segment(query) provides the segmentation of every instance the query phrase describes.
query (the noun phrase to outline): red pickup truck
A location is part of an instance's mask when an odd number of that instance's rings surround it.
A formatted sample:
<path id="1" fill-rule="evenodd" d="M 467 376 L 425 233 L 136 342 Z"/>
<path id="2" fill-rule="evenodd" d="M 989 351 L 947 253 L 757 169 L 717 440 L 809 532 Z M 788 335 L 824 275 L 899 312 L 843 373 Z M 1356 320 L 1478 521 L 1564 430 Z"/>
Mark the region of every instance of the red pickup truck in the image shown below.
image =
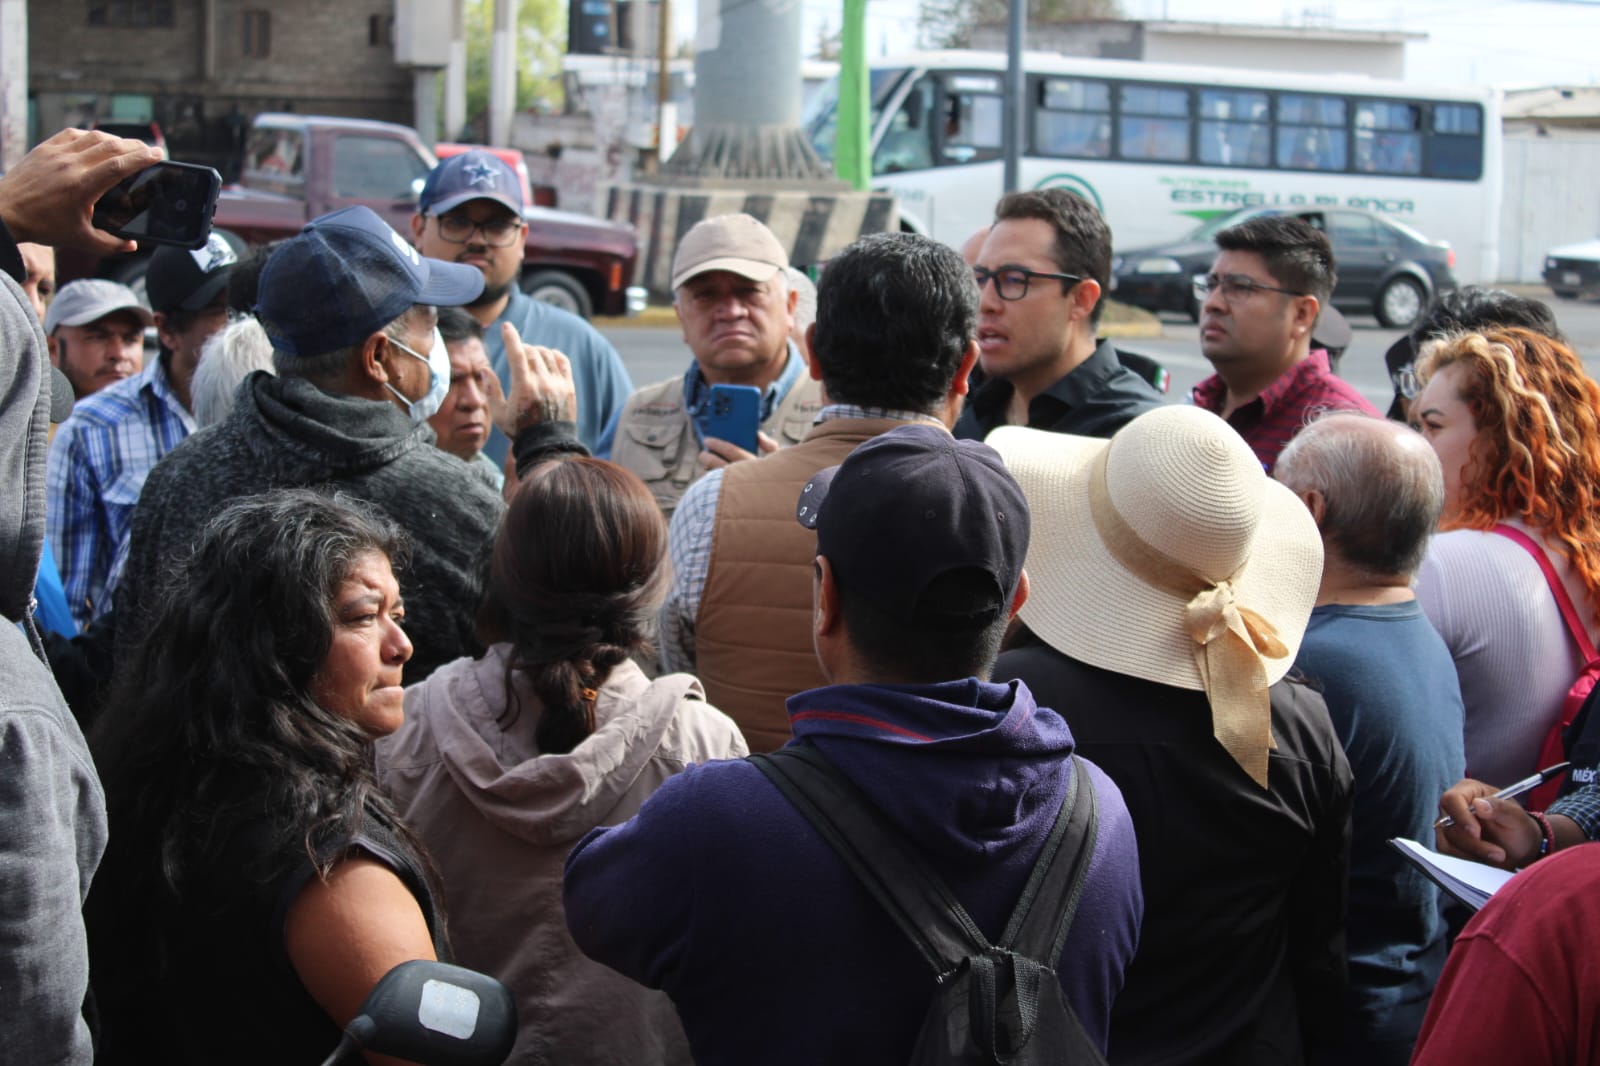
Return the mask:
<path id="1" fill-rule="evenodd" d="M 437 161 L 411 128 L 377 121 L 266 112 L 255 119 L 247 145 L 241 183 L 223 188 L 213 222 L 252 243 L 263 243 L 294 235 L 307 221 L 331 211 L 361 203 L 371 208 L 406 236 L 424 180 Z M 528 206 L 525 256 L 520 285 L 526 293 L 583 316 L 635 314 L 645 306 L 645 289 L 633 286 L 638 241 L 631 227 L 570 212 Z M 131 257 L 84 269 L 75 264 L 61 263 L 63 278 L 98 273 L 130 282 L 143 275 L 143 258 Z"/>

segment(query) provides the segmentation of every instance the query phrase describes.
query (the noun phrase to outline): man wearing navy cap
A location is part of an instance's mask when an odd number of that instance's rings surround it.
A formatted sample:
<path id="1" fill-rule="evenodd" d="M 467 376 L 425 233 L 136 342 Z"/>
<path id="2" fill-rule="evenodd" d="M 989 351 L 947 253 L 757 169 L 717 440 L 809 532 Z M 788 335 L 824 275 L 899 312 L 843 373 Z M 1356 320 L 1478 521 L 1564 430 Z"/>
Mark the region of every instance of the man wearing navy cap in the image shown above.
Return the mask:
<path id="1" fill-rule="evenodd" d="M 464 306 L 485 329 L 484 345 L 503 388 L 510 388 L 509 369 L 499 325 L 510 322 L 528 342 L 563 352 L 571 362 L 578 400 L 577 419 L 579 440 L 593 450 L 606 426 L 634 389 L 617 350 L 580 316 L 532 299 L 517 287 L 524 258 L 525 219 L 520 182 L 512 169 L 493 153 L 475 149 L 442 161 L 427 177 L 411 225 L 414 242 L 423 255 L 476 267 L 484 277 L 483 291 Z M 494 430 L 483 450 L 497 465 L 503 463 L 509 443 L 502 432 Z"/>
<path id="2" fill-rule="evenodd" d="M 988 681 L 1008 621 L 1026 599 L 1030 517 L 1023 493 L 992 448 L 954 439 L 942 425 L 911 424 L 883 432 L 804 484 L 792 513 L 815 537 L 810 632 L 826 684 L 788 700 L 794 748 L 816 752 L 852 783 L 907 847 L 924 860 L 992 943 L 998 939 L 1071 789 L 1092 794 L 1098 814 L 1079 906 L 1055 963 L 1064 1000 L 1103 1053 L 1112 1005 L 1137 942 L 1142 906 L 1132 825 L 1120 792 L 1096 767 L 1072 759 L 1073 738 L 1061 716 L 1036 704 L 1025 686 Z M 751 761 L 731 760 L 692 766 L 663 785 L 631 821 L 586 835 L 567 861 L 564 894 L 567 922 L 576 944 L 591 958 L 672 997 L 698 1062 L 905 1062 L 936 989 L 936 977 L 893 920 L 813 827 Z"/>
<path id="3" fill-rule="evenodd" d="M 126 558 L 127 537 L 134 507 L 151 468 L 196 428 L 189 389 L 205 341 L 226 324 L 226 290 L 231 271 L 245 245 L 235 236 L 215 230 L 200 250 L 166 246 L 153 253 L 146 275 L 146 287 L 161 345 L 160 354 L 138 373 L 83 399 L 53 439 L 47 473 L 49 535 L 74 620 L 80 628 L 107 613 Z"/>
<path id="4" fill-rule="evenodd" d="M 283 487 L 322 487 L 347 493 L 383 508 L 414 540 L 410 566 L 400 574 L 415 653 L 404 671 L 409 684 L 441 664 L 475 651 L 474 614 L 479 596 L 476 564 L 502 513 L 501 498 L 457 458 L 436 448 L 426 420 L 438 407 L 448 387 L 449 362 L 436 330 L 436 306 L 464 305 L 482 292 L 483 276 L 471 267 L 425 258 L 367 207 L 351 207 L 319 218 L 273 252 L 260 277 L 256 313 L 273 345 L 277 377 L 260 371 L 247 378 L 228 417 L 190 437 L 152 470 L 135 512 L 128 561 L 117 597 L 119 659 L 140 631 L 169 558 L 190 543 L 218 506 L 236 497 Z M 572 436 L 570 380 L 561 354 L 525 346 L 508 330 L 519 357 L 510 404 L 501 406 L 502 424 L 513 429 L 534 427 L 518 437 L 518 446 L 582 449 Z M 553 387 L 532 396 L 539 383 Z"/>

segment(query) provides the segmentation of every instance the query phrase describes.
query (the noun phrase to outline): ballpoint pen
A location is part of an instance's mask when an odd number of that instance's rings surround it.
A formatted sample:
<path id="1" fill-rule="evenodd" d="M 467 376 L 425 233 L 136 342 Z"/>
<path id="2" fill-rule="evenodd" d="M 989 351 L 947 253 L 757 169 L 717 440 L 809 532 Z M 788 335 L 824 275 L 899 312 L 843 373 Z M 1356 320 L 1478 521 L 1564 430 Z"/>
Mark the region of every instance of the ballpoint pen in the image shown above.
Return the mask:
<path id="1" fill-rule="evenodd" d="M 1505 799 L 1515 797 L 1534 789 L 1567 771 L 1571 764 L 1567 760 L 1539 771 L 1534 774 L 1496 792 L 1489 799 Z M 1434 829 L 1450 827 L 1454 824 L 1453 819 L 1447 815 L 1440 818 L 1434 823 Z"/>

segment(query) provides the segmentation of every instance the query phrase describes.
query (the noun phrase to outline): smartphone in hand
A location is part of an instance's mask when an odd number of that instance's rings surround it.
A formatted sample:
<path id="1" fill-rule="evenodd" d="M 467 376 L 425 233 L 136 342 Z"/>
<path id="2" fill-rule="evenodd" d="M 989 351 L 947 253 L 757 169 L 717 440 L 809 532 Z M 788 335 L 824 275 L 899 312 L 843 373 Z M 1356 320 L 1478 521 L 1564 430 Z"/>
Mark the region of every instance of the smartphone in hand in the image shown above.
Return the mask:
<path id="1" fill-rule="evenodd" d="M 204 247 L 210 232 L 217 198 L 221 187 L 221 175 L 212 167 L 176 162 L 162 162 L 140 171 L 122 180 L 98 200 L 93 211 L 93 225 L 118 237 L 144 243 L 170 244 L 192 249 Z"/>
<path id="2" fill-rule="evenodd" d="M 758 455 L 758 435 L 760 422 L 761 392 L 755 386 L 715 384 L 711 386 L 709 403 L 710 409 L 705 428 L 706 435 L 727 441 L 753 454 Z"/>

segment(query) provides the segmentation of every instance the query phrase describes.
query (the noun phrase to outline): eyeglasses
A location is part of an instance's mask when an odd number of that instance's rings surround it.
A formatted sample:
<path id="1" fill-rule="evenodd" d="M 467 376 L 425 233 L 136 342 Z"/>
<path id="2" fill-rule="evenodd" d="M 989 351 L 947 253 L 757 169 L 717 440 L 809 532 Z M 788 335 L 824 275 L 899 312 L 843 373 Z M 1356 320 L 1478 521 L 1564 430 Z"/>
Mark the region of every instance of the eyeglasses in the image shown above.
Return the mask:
<path id="1" fill-rule="evenodd" d="M 1246 275 L 1232 274 L 1222 276 L 1210 274 L 1195 277 L 1193 281 L 1194 294 L 1198 300 L 1203 300 L 1213 292 L 1220 290 L 1222 296 L 1227 303 L 1247 299 L 1259 291 L 1275 292 L 1296 297 L 1310 295 L 1306 293 L 1260 283 Z"/>
<path id="2" fill-rule="evenodd" d="M 974 267 L 974 277 L 980 293 L 989 280 L 994 281 L 999 299 L 1006 301 L 1017 301 L 1026 297 L 1031 279 L 1035 278 L 1056 279 L 1062 281 L 1062 294 L 1070 291 L 1071 286 L 1085 279 L 1080 276 L 1061 273 L 1040 272 L 1013 265 L 1006 265 L 992 271 L 981 267 Z"/>
<path id="3" fill-rule="evenodd" d="M 1397 392 L 1404 398 L 1408 400 L 1414 400 L 1420 392 L 1421 386 L 1413 366 L 1404 366 L 1391 375 L 1391 380 Z"/>
<path id="4" fill-rule="evenodd" d="M 485 244 L 494 247 L 506 247 L 516 242 L 522 225 L 521 220 L 513 217 L 501 216 L 482 222 L 476 222 L 464 215 L 445 214 L 437 217 L 440 236 L 450 243 L 467 244 L 475 231 L 482 233 Z"/>

